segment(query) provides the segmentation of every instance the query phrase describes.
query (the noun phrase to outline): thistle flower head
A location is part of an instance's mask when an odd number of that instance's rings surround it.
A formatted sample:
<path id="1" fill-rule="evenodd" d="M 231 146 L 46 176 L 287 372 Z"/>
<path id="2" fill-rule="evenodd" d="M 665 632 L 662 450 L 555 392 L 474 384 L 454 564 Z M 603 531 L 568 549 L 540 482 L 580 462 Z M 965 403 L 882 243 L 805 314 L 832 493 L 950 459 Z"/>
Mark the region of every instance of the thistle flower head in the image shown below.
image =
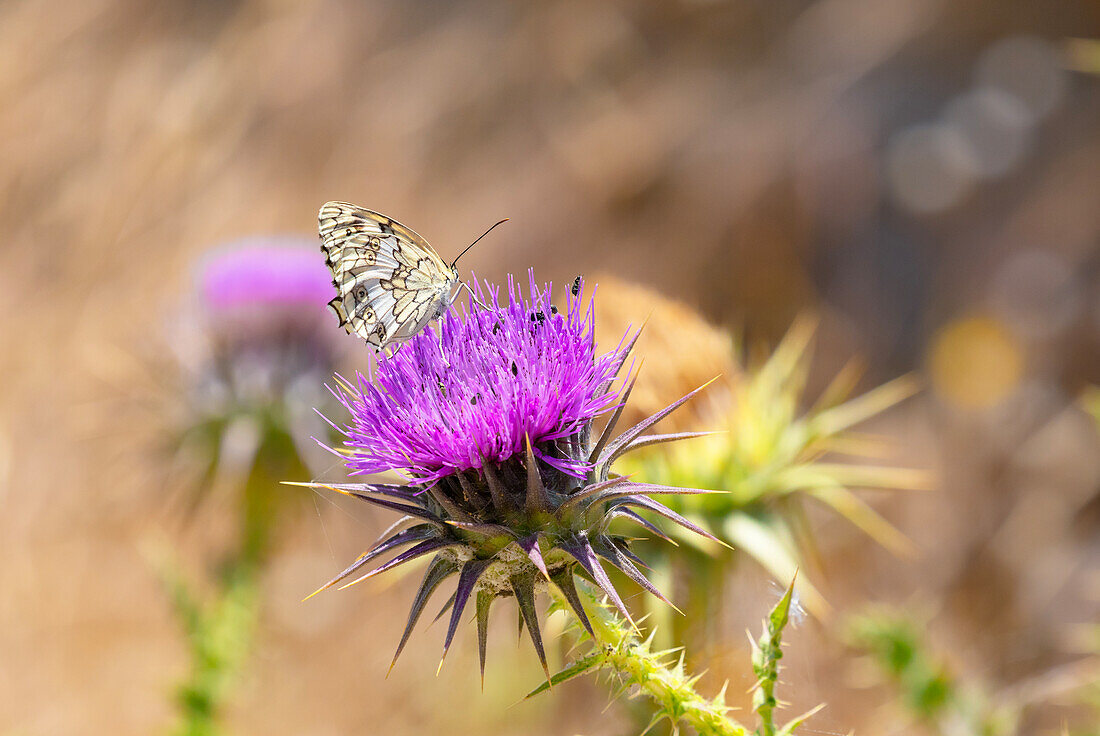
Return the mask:
<path id="1" fill-rule="evenodd" d="M 333 371 L 340 349 L 338 332 L 331 329 L 324 309 L 331 290 L 331 279 L 323 263 L 318 262 L 316 245 L 310 240 L 290 236 L 252 237 L 217 248 L 202 260 L 195 271 L 196 313 L 185 335 L 192 337 L 191 351 L 181 346 L 181 361 L 193 369 L 196 406 L 206 405 L 201 414 L 222 414 L 243 408 L 260 409 L 285 399 L 288 393 L 313 394 L 303 389 L 303 378 L 313 387 Z"/>
<path id="2" fill-rule="evenodd" d="M 491 309 L 472 311 L 464 321 L 451 312 L 442 319 L 442 339 L 417 339 L 380 366 L 375 386 L 359 374 L 356 387 L 339 393 L 353 420 L 347 428 L 348 467 L 357 475 L 401 468 L 422 484 L 480 467 L 486 462 L 501 463 L 522 454 L 529 438 L 537 459 L 574 477 L 583 477 L 587 462 L 556 449 L 555 443 L 573 437 L 595 417 L 613 406 L 615 393 L 609 390 L 624 353 L 622 347 L 597 358 L 593 349 L 594 315 L 593 305 L 569 294 L 566 309 L 560 313 L 550 302 L 550 291 L 540 291 L 532 279 L 529 299 L 524 299 L 510 278 L 507 304 L 501 306 L 499 289 L 479 289 L 479 299 L 488 291 Z"/>
<path id="3" fill-rule="evenodd" d="M 187 447 L 186 456 L 197 458 L 202 480 L 193 486 L 204 489 L 218 478 L 246 477 L 244 473 L 266 463 L 271 472 L 283 477 L 291 462 L 311 463 L 326 458 L 310 438 L 328 431 L 313 409 L 330 399 L 322 384 L 332 374 L 346 344 L 345 337 L 331 322 L 325 308 L 332 287 L 329 274 L 312 239 L 290 236 L 250 237 L 214 248 L 194 265 L 191 293 L 175 315 L 170 346 L 181 385 L 164 414 L 173 417 L 169 440 L 172 447 Z"/>
<path id="4" fill-rule="evenodd" d="M 357 582 L 422 556 L 433 555 L 413 604 L 395 662 L 434 591 L 449 577 L 458 576 L 455 592 L 440 614 L 451 611 L 443 654 L 449 648 L 466 605 L 475 600 L 483 672 L 489 605 L 499 597 L 514 597 L 544 668 L 545 658 L 534 602 L 536 592 L 549 581 L 559 587 L 586 628 L 590 626 L 574 585 L 575 573 L 591 579 L 624 616 L 630 616 L 602 564 L 609 563 L 645 589 L 664 599 L 642 572 L 627 539 L 609 526 L 619 518 L 664 536 L 639 510 L 651 512 L 709 537 L 706 532 L 649 496 L 707 492 L 639 483 L 611 473 L 612 462 L 631 449 L 697 434 L 653 435 L 642 434 L 690 398 L 693 392 L 616 436 L 615 427 L 632 387 L 612 388 L 637 334 L 600 356 L 593 341 L 594 308 L 579 279 L 572 285 L 561 312 L 551 304 L 551 288 L 539 289 L 531 275 L 527 298 L 510 280 L 506 305 L 490 285 L 477 296 L 490 295 L 488 309 L 471 309 L 464 320 L 451 312 L 441 322 L 442 338 L 427 329 L 390 358 L 380 357 L 372 385 L 362 375 L 336 392 L 351 416 L 340 453 L 353 473 L 402 470 L 411 478 L 407 485 L 361 484 L 332 485 L 316 484 L 404 514 L 398 526 L 321 589 L 356 575 L 383 555 L 401 550 L 395 557 L 352 580 Z M 599 437 L 592 432 L 593 420 L 604 411 L 612 415 Z"/>

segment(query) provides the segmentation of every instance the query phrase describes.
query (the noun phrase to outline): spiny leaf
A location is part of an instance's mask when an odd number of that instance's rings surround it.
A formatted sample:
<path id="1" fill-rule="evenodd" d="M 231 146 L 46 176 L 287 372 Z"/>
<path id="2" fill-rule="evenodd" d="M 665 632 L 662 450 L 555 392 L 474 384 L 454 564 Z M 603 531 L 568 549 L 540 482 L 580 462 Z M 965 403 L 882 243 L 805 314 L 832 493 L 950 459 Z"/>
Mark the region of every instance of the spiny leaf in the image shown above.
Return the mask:
<path id="1" fill-rule="evenodd" d="M 440 662 L 440 668 L 452 642 L 463 611 L 472 592 L 478 580 L 487 567 L 491 564 L 492 560 L 473 559 L 466 562 L 461 569 L 452 612 L 444 645 L 443 657 Z"/>
<path id="2" fill-rule="evenodd" d="M 352 564 L 304 599 L 307 600 L 351 575 L 363 566 L 382 554 L 401 545 L 423 540 L 432 537 L 436 532 L 434 525 L 422 524 L 402 531 L 379 543 L 356 559 Z"/>
<path id="3" fill-rule="evenodd" d="M 647 323 L 644 322 L 639 328 L 626 342 L 625 347 L 618 348 L 619 354 L 611 375 L 616 376 L 633 350 Z M 614 377 L 602 383 L 594 393 L 594 396 L 599 396 L 605 394 L 614 382 Z"/>
<path id="4" fill-rule="evenodd" d="M 645 590 L 681 614 L 683 613 L 657 589 L 622 551 L 613 545 L 597 543 L 592 546 L 596 552 Z"/>
<path id="5" fill-rule="evenodd" d="M 622 517 L 630 520 L 646 529 L 662 540 L 678 546 L 677 542 L 667 535 L 657 526 L 637 513 L 630 509 L 619 506 L 611 508 L 607 513 L 605 521 L 609 522 L 615 518 Z"/>
<path id="6" fill-rule="evenodd" d="M 623 393 L 619 397 L 619 404 L 615 411 L 604 428 L 603 432 L 589 456 L 588 462 L 593 464 L 596 463 L 600 455 L 610 438 L 618 421 L 622 414 L 640 374 L 640 369 L 635 374 Z"/>
<path id="7" fill-rule="evenodd" d="M 757 732 L 761 736 L 777 736 L 773 717 L 777 702 L 775 696 L 775 686 L 778 679 L 779 661 L 783 655 L 781 647 L 782 633 L 789 620 L 789 613 L 796 581 L 792 579 L 784 594 L 772 609 L 765 621 L 764 631 L 759 640 L 753 642 L 752 660 L 754 673 L 758 679 L 753 696 L 753 706 L 760 718 L 761 724 Z"/>
<path id="8" fill-rule="evenodd" d="M 571 495 L 559 508 L 559 514 L 566 513 L 586 500 L 608 488 L 627 482 L 630 476 L 617 476 L 617 477 L 601 481 L 588 485 L 581 490 Z"/>
<path id="9" fill-rule="evenodd" d="M 626 430 L 610 443 L 597 461 L 602 469 L 600 474 L 606 474 L 609 470 L 608 458 L 615 457 L 619 450 L 624 447 L 651 427 L 685 403 L 716 380 L 716 377 L 659 411 Z"/>
<path id="10" fill-rule="evenodd" d="M 626 607 L 596 556 L 591 544 L 587 538 L 581 537 L 571 543 L 562 543 L 562 548 L 576 559 L 596 584 L 604 593 L 623 617 L 636 629 L 636 626 Z"/>
<path id="11" fill-rule="evenodd" d="M 519 541 L 518 544 L 528 556 L 531 561 L 539 570 L 545 578 L 549 579 L 549 574 L 539 546 L 538 534 L 533 534 L 528 537 Z"/>
<path id="12" fill-rule="evenodd" d="M 777 638 L 782 632 L 789 620 L 789 613 L 795 587 L 795 575 L 780 599 L 773 607 L 769 614 L 768 620 L 769 624 L 769 633 L 772 634 L 773 638 Z"/>
<path id="13" fill-rule="evenodd" d="M 586 655 L 562 671 L 556 673 L 525 696 L 525 701 L 557 685 L 582 675 L 602 664 L 603 656 L 599 652 Z"/>
<path id="14" fill-rule="evenodd" d="M 479 658 L 482 690 L 484 690 L 484 685 L 487 641 L 487 630 L 490 606 L 495 597 L 492 593 L 480 590 L 476 602 L 476 612 L 478 636 Z"/>
<path id="15" fill-rule="evenodd" d="M 572 568 L 566 568 L 553 575 L 551 580 L 561 591 L 573 612 L 591 638 L 595 641 L 595 635 L 576 588 Z"/>
<path id="16" fill-rule="evenodd" d="M 550 675 L 543 646 L 535 604 L 534 593 L 534 582 L 533 575 L 514 575 L 510 580 L 510 584 L 515 595 L 522 619 L 526 625 L 533 644 L 548 681 L 550 680 Z"/>
<path id="17" fill-rule="evenodd" d="M 608 458 L 608 462 L 613 462 L 618 457 L 627 452 L 642 448 L 675 441 L 702 437 L 725 433 L 724 431 L 699 431 L 697 432 L 684 432 L 665 434 L 647 435 L 639 437 L 625 446 L 613 457 Z"/>
<path id="18" fill-rule="evenodd" d="M 506 526 L 500 524 L 452 521 L 448 520 L 447 524 L 454 527 L 488 537 L 500 537 L 516 539 L 518 535 L 513 530 Z"/>
<path id="19" fill-rule="evenodd" d="M 348 493 L 344 495 L 350 495 L 368 503 L 421 519 L 437 525 L 441 526 L 445 523 L 439 516 L 423 508 L 406 503 L 399 503 L 380 498 L 374 498 L 369 496 L 352 493 Z"/>
<path id="20" fill-rule="evenodd" d="M 377 568 L 354 580 L 341 586 L 341 590 L 364 581 L 379 574 L 411 560 L 445 547 L 457 544 L 456 541 L 434 538 L 423 541 Z"/>
<path id="21" fill-rule="evenodd" d="M 691 488 L 643 483 L 632 483 L 626 482 L 614 488 L 607 488 L 587 498 L 590 504 L 638 495 L 690 495 L 723 494 L 728 492 L 726 491 L 707 489 Z"/>
<path id="22" fill-rule="evenodd" d="M 405 629 L 390 666 L 387 677 L 392 670 L 409 639 L 409 638 L 427 603 L 434 592 L 443 581 L 458 570 L 458 564 L 437 556 L 430 564 L 425 574 L 420 587 L 415 596 L 410 611 Z"/>
<path id="23" fill-rule="evenodd" d="M 779 730 L 777 736 L 791 736 L 796 728 L 800 726 L 807 720 L 825 707 L 824 702 L 789 721 Z"/>
<path id="24" fill-rule="evenodd" d="M 724 547 L 730 548 L 729 544 L 678 513 L 670 509 L 666 506 L 654 500 L 644 496 L 631 496 L 620 501 L 621 505 L 628 506 L 634 506 L 648 510 L 674 522 L 679 525 Z"/>

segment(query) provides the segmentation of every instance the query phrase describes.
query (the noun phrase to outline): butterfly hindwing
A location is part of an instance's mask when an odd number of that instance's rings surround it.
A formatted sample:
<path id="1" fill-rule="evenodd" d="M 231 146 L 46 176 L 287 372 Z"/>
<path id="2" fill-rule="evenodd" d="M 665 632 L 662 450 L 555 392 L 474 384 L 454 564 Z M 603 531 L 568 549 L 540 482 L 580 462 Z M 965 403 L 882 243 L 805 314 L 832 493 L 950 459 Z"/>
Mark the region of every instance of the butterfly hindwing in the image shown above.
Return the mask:
<path id="1" fill-rule="evenodd" d="M 427 242 L 412 230 L 381 214 L 342 202 L 327 202 L 319 212 L 319 229 L 323 251 L 338 293 L 330 306 L 347 332 L 357 334 L 377 350 L 411 338 L 432 319 L 442 314 L 453 298 L 454 287 L 458 282 L 456 272 L 439 257 Z"/>

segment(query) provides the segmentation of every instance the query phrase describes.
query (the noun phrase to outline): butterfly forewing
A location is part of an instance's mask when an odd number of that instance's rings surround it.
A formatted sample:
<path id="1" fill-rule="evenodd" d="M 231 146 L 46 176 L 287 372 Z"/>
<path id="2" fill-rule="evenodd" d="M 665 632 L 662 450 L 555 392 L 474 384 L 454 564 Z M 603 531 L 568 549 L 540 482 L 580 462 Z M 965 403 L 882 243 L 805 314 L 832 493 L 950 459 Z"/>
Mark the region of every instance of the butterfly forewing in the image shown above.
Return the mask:
<path id="1" fill-rule="evenodd" d="M 327 264 L 332 272 L 338 296 L 329 303 L 347 332 L 357 334 L 378 350 L 412 337 L 432 319 L 441 314 L 451 302 L 457 277 L 452 267 L 445 263 L 424 239 L 412 230 L 384 215 L 343 202 L 329 202 L 322 206 L 319 215 L 319 231 Z"/>

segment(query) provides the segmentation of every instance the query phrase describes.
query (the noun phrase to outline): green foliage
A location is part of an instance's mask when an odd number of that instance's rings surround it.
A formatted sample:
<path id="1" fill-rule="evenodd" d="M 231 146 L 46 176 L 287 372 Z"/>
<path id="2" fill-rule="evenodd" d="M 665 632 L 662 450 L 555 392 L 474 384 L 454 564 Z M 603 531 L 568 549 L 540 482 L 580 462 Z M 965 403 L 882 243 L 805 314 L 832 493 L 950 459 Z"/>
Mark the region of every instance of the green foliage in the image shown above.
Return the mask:
<path id="1" fill-rule="evenodd" d="M 215 597 L 208 601 L 199 601 L 181 575 L 169 572 L 166 576 L 174 607 L 186 633 L 191 657 L 191 672 L 187 681 L 178 688 L 179 723 L 173 732 L 182 736 L 211 736 L 221 733 L 217 720 L 249 653 L 258 616 L 259 598 L 254 567 L 244 565 L 228 570 Z"/>
<path id="2" fill-rule="evenodd" d="M 939 733 L 962 733 L 977 736 L 998 736 L 1014 732 L 1021 708 L 1011 703 L 996 704 L 983 688 L 965 684 L 950 672 L 946 662 L 931 653 L 922 636 L 922 627 L 901 613 L 885 608 L 877 608 L 854 617 L 848 623 L 848 639 L 855 648 L 866 653 L 900 693 L 905 708 L 913 718 Z"/>
<path id="3" fill-rule="evenodd" d="M 221 733 L 220 717 L 252 649 L 260 607 L 259 577 L 271 548 L 273 532 L 285 490 L 277 480 L 306 472 L 286 424 L 270 416 L 253 438 L 254 444 L 244 455 L 246 465 L 227 471 L 221 466 L 228 461 L 220 451 L 230 425 L 220 421 L 202 425 L 201 433 L 210 433 L 205 479 L 226 475 L 238 481 L 230 484 L 239 506 L 235 546 L 213 577 L 212 593 L 198 594 L 174 561 L 161 565 L 161 575 L 185 634 L 190 654 L 190 675 L 177 689 L 178 723 L 172 732 L 181 736 L 213 736 Z M 197 493 L 210 487 L 204 483 L 196 489 Z"/>
<path id="4" fill-rule="evenodd" d="M 791 721 L 777 730 L 774 721 L 774 712 L 779 703 L 775 695 L 775 688 L 779 678 L 780 662 L 783 656 L 782 647 L 782 634 L 789 620 L 795 585 L 794 579 L 765 620 L 763 633 L 758 640 L 749 639 L 752 646 L 752 667 L 757 679 L 753 695 L 753 708 L 760 718 L 760 725 L 756 731 L 756 736 L 788 736 L 794 732 L 795 728 L 818 710 L 821 706 Z"/>
<path id="5" fill-rule="evenodd" d="M 574 627 L 577 637 L 593 642 L 591 649 L 530 693 L 529 698 L 546 691 L 551 687 L 588 673 L 607 672 L 616 684 L 619 696 L 628 693 L 648 698 L 655 712 L 645 731 L 665 720 L 675 729 L 683 723 L 705 736 L 790 736 L 816 709 L 793 720 L 778 729 L 774 726 L 773 714 L 777 704 L 774 692 L 782 656 L 781 637 L 788 620 L 793 593 L 793 584 L 765 620 L 763 637 L 753 644 L 753 667 L 758 679 L 754 696 L 754 707 L 760 718 L 761 726 L 753 733 L 729 716 L 729 707 L 725 705 L 725 687 L 713 698 L 705 698 L 695 689 L 700 677 L 689 675 L 685 670 L 683 649 L 661 650 L 654 648 L 654 636 L 643 639 L 636 628 L 619 617 L 612 607 L 594 597 L 588 585 L 580 588 L 594 637 L 578 622 Z M 559 591 L 556 609 L 571 612 L 571 605 Z"/>
<path id="6" fill-rule="evenodd" d="M 647 731 L 665 719 L 674 726 L 684 722 L 702 736 L 749 736 L 749 730 L 727 716 L 729 710 L 724 701 L 725 689 L 713 698 L 705 698 L 694 689 L 700 677 L 685 673 L 682 650 L 658 650 L 653 647 L 653 636 L 643 640 L 635 627 L 623 619 L 604 601 L 596 599 L 588 585 L 577 587 L 586 602 L 585 608 L 594 636 L 594 640 L 579 623 L 574 627 L 578 637 L 591 641 L 593 645 L 589 651 L 530 693 L 527 697 L 532 697 L 558 684 L 587 673 L 603 671 L 609 674 L 617 685 L 617 692 L 620 696 L 629 692 L 647 697 L 655 710 Z M 571 604 L 560 591 L 554 589 L 558 597 L 554 608 L 571 612 Z"/>

